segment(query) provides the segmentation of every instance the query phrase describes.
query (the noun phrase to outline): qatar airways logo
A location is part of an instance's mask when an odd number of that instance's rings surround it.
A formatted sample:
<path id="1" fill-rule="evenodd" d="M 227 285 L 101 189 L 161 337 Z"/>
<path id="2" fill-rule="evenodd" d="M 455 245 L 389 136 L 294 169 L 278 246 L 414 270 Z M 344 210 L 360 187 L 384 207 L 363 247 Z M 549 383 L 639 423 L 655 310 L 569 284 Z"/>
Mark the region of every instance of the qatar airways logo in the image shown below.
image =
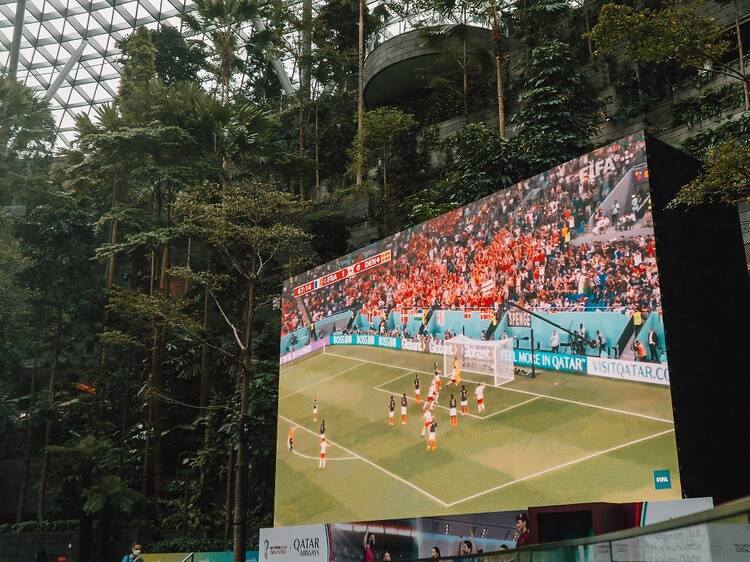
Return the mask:
<path id="1" fill-rule="evenodd" d="M 464 352 L 464 358 L 472 359 L 488 361 L 492 359 L 492 349 L 485 347 L 480 347 L 466 346 Z"/>
<path id="2" fill-rule="evenodd" d="M 309 537 L 307 538 L 296 538 L 293 542 L 293 547 L 300 557 L 318 557 L 320 554 L 320 539 L 316 537 Z"/>

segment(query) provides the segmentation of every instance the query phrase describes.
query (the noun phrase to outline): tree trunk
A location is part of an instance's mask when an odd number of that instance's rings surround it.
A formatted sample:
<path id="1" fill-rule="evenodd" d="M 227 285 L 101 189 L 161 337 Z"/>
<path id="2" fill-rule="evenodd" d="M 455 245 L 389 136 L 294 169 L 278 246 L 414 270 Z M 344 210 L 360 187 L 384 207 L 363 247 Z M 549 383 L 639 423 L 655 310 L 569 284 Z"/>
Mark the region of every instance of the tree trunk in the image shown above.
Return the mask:
<path id="1" fill-rule="evenodd" d="M 248 457 L 247 438 L 245 431 L 250 416 L 249 405 L 249 389 L 252 355 L 252 328 L 254 313 L 254 301 L 255 279 L 251 277 L 247 282 L 247 307 L 244 325 L 242 359 L 242 370 L 240 388 L 241 405 L 240 416 L 240 438 L 237 449 L 236 476 L 235 485 L 233 543 L 234 549 L 234 557 L 233 562 L 244 562 L 246 539 L 246 488 Z M 253 257 L 250 271 L 251 275 L 255 275 L 256 267 L 255 257 Z"/>
<path id="2" fill-rule="evenodd" d="M 299 128 L 298 149 L 298 153 L 301 161 L 305 155 L 304 119 L 304 103 L 302 98 L 302 94 L 300 94 L 299 113 Z M 304 173 L 300 172 L 298 180 L 299 184 L 299 194 L 300 198 L 305 198 L 305 182 Z"/>
<path id="3" fill-rule="evenodd" d="M 224 539 L 229 540 L 231 531 L 233 510 L 232 512 L 233 498 L 232 494 L 233 488 L 234 449 L 230 448 L 228 458 L 226 489 L 225 518 Z"/>
<path id="4" fill-rule="evenodd" d="M 361 186 L 363 181 L 364 171 L 364 162 L 362 152 L 362 146 L 364 130 L 364 99 L 363 95 L 364 87 L 364 30 L 365 0 L 359 0 L 358 48 L 358 87 L 357 110 L 357 139 L 356 186 Z"/>
<path id="5" fill-rule="evenodd" d="M 205 340 L 201 345 L 201 372 L 200 387 L 199 406 L 206 409 L 209 399 L 209 347 Z M 210 311 L 209 302 L 210 298 L 208 285 L 204 286 L 202 330 L 204 339 L 208 338 L 210 316 L 209 311 Z M 207 272 L 210 273 L 211 269 L 212 253 L 209 249 L 207 259 Z"/>
<path id="6" fill-rule="evenodd" d="M 384 214 L 383 223 L 385 236 L 389 236 L 389 211 L 388 188 L 387 168 L 388 166 L 388 148 L 386 143 L 383 148 L 383 210 Z"/>
<path id="7" fill-rule="evenodd" d="M 468 64 L 468 47 L 466 33 L 466 29 L 464 30 L 462 59 L 463 81 L 463 106 L 464 116 L 468 121 L 469 113 L 469 87 Z"/>
<path id="8" fill-rule="evenodd" d="M 321 198 L 320 185 L 320 173 L 319 144 L 319 110 L 318 103 L 316 100 L 315 105 L 315 121 L 314 132 L 315 154 L 315 191 L 318 202 Z"/>
<path id="9" fill-rule="evenodd" d="M 113 510 L 111 504 L 106 503 L 100 515 L 99 536 L 99 560 L 104 561 L 111 560 L 110 555 L 111 555 L 110 550 L 111 539 L 112 515 Z"/>
<path id="10" fill-rule="evenodd" d="M 589 55 L 589 62 L 593 62 L 593 49 L 592 40 L 590 34 L 591 31 L 590 26 L 590 21 L 587 0 L 582 0 L 582 6 L 584 17 L 585 27 L 586 33 L 587 47 Z"/>
<path id="11" fill-rule="evenodd" d="M 500 138 L 505 138 L 506 134 L 505 105 L 503 68 L 502 33 L 499 22 L 495 0 L 493 0 L 491 8 L 492 10 L 492 39 L 495 55 L 496 84 L 498 109 L 498 126 Z"/>
<path id="12" fill-rule="evenodd" d="M 113 252 L 108 259 L 107 272 L 105 284 L 107 295 L 107 300 L 113 285 L 114 274 L 116 262 L 116 257 Z M 115 215 L 112 219 L 110 229 L 110 244 L 116 244 L 118 237 L 118 222 Z M 112 199 L 111 208 L 114 212 L 118 207 L 117 196 L 117 178 L 114 174 L 113 179 Z M 107 349 L 106 344 L 102 344 L 100 359 L 100 364 L 103 368 L 107 363 Z M 109 311 L 105 304 L 104 315 L 104 329 L 106 332 L 109 322 Z"/>
<path id="13" fill-rule="evenodd" d="M 75 562 L 92 562 L 93 524 L 93 516 L 84 512 L 81 507 L 81 514 L 79 517 L 79 535 L 78 556 Z"/>
<path id="14" fill-rule="evenodd" d="M 45 424 L 44 442 L 42 456 L 42 462 L 37 493 L 37 521 L 43 521 L 45 513 L 46 487 L 48 475 L 49 459 L 48 448 L 50 444 L 52 425 L 51 421 L 47 421 Z M 55 346 L 53 362 L 50 372 L 48 396 L 50 406 L 54 413 L 54 406 L 56 377 L 59 364 L 60 342 L 59 329 L 61 328 L 58 325 L 58 332 L 55 337 Z"/>
<path id="15" fill-rule="evenodd" d="M 33 412 L 35 404 L 36 392 L 36 379 L 38 364 L 38 359 L 35 354 L 31 375 L 30 388 L 30 398 L 27 410 L 26 429 L 26 440 L 25 445 L 23 470 L 20 485 L 16 516 L 16 523 L 20 523 L 23 519 L 26 508 L 26 499 L 28 491 L 28 483 L 30 474 L 30 465 L 33 442 Z"/>
<path id="16" fill-rule="evenodd" d="M 734 0 L 735 16 L 735 28 L 736 34 L 740 68 L 740 72 L 742 76 L 744 107 L 745 111 L 750 111 L 750 94 L 748 84 L 748 80 L 745 73 L 744 52 L 739 19 L 739 8 L 737 0 Z"/>

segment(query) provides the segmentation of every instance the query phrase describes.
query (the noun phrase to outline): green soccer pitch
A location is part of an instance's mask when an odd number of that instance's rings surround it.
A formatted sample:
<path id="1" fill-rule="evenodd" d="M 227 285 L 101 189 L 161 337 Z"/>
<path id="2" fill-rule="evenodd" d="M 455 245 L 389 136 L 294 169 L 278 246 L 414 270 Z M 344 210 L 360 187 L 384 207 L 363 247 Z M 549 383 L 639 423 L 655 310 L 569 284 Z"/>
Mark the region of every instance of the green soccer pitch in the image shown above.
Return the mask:
<path id="1" fill-rule="evenodd" d="M 332 346 L 283 366 L 280 375 L 275 502 L 275 526 L 525 509 L 534 506 L 604 501 L 622 502 L 681 498 L 681 493 L 669 387 L 539 370 L 536 378 L 519 377 L 500 388 L 485 386 L 485 414 L 478 414 L 473 383 L 482 375 L 462 373 L 469 394 L 470 416 L 458 417 L 458 426 L 451 426 L 447 406 L 452 391 L 459 401 L 459 391 L 445 380 L 433 415 L 438 422 L 437 451 L 427 451 L 425 439 L 421 437 L 421 409 L 414 400 L 413 379 L 419 372 L 423 401 L 426 396 L 435 360 L 442 371 L 442 356 L 370 347 Z M 326 421 L 328 447 L 326 469 L 318 469 L 320 421 Z M 653 472 L 662 469 L 671 470 L 672 488 L 655 490 Z M 405 391 L 409 400 L 407 425 L 400 424 L 400 396 Z M 395 426 L 388 425 L 387 406 L 391 393 L 396 401 Z M 297 426 L 293 453 L 287 447 L 288 429 Z M 318 422 L 312 420 L 312 401 L 316 395 L 319 402 Z"/>

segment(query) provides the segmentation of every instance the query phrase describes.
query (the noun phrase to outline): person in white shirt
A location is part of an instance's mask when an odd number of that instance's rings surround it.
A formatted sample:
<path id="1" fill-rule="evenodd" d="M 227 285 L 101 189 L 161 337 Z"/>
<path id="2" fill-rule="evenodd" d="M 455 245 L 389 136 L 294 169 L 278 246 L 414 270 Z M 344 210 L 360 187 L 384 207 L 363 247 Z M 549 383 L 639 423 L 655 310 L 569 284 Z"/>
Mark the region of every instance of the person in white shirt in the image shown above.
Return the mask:
<path id="1" fill-rule="evenodd" d="M 552 353 L 559 353 L 560 340 L 557 330 L 553 329 L 550 339 L 550 345 Z"/>
<path id="2" fill-rule="evenodd" d="M 425 406 L 423 416 L 423 426 L 421 434 L 421 437 L 424 437 L 433 420 L 431 410 L 426 404 Z"/>
<path id="3" fill-rule="evenodd" d="M 479 413 L 483 413 L 485 411 L 484 398 L 484 383 L 480 382 L 475 389 L 474 393 L 477 401 L 478 409 Z"/>
<path id="4" fill-rule="evenodd" d="M 325 469 L 326 465 L 326 457 L 327 441 L 324 439 L 320 441 L 320 452 L 319 469 Z"/>

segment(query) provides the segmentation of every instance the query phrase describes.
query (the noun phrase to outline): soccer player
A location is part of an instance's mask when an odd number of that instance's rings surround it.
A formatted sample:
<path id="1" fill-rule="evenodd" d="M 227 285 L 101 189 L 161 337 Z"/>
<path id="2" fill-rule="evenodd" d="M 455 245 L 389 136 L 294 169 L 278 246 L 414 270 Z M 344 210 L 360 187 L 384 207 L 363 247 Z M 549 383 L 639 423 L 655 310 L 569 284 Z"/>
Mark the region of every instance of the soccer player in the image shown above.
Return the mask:
<path id="1" fill-rule="evenodd" d="M 320 443 L 320 452 L 319 469 L 325 469 L 326 465 L 326 457 L 327 441 L 323 438 Z"/>
<path id="2" fill-rule="evenodd" d="M 317 423 L 318 407 L 318 402 L 317 395 L 315 395 L 313 401 L 312 409 L 313 411 L 313 421 Z"/>
<path id="3" fill-rule="evenodd" d="M 435 383 L 437 394 L 441 390 L 442 382 L 441 383 L 440 373 L 436 362 L 435 361 L 434 366 L 434 385 Z"/>
<path id="4" fill-rule="evenodd" d="M 395 403 L 393 395 L 391 395 L 389 400 L 388 407 L 388 422 L 391 426 L 395 425 L 394 414 L 395 416 Z"/>
<path id="5" fill-rule="evenodd" d="M 449 404 L 450 422 L 452 426 L 457 426 L 457 413 L 456 404 L 457 406 L 456 400 L 453 394 L 451 394 Z"/>
<path id="6" fill-rule="evenodd" d="M 435 387 L 434 383 L 432 384 L 431 384 L 428 390 L 427 398 L 427 402 L 426 406 L 429 406 L 430 409 L 432 409 L 434 405 L 435 395 Z"/>
<path id="7" fill-rule="evenodd" d="M 416 403 L 419 404 L 421 403 L 420 392 L 420 381 L 418 373 L 415 377 L 414 382 L 414 390 Z"/>
<path id="8" fill-rule="evenodd" d="M 436 420 L 433 420 L 430 425 L 429 428 L 427 440 L 427 450 L 435 451 L 437 447 L 436 441 L 437 425 L 438 425 Z"/>
<path id="9" fill-rule="evenodd" d="M 480 382 L 475 389 L 474 393 L 476 397 L 478 408 L 479 413 L 483 413 L 485 411 L 484 400 L 484 383 Z"/>
<path id="10" fill-rule="evenodd" d="M 461 375 L 461 370 L 457 355 L 453 357 L 453 366 L 451 375 L 450 382 L 456 386 L 460 385 L 462 380 Z"/>
<path id="11" fill-rule="evenodd" d="M 287 443 L 289 451 L 293 453 L 293 450 L 295 434 L 297 427 L 296 425 L 289 427 L 288 434 Z"/>
<path id="12" fill-rule="evenodd" d="M 460 403 L 462 416 L 466 416 L 469 412 L 468 399 L 468 392 L 464 384 L 461 385 L 460 399 Z"/>
<path id="13" fill-rule="evenodd" d="M 403 393 L 403 395 L 401 399 L 401 424 L 406 424 L 407 422 L 407 408 L 408 402 L 407 398 L 406 393 Z"/>
<path id="14" fill-rule="evenodd" d="M 320 427 L 319 434 L 320 432 L 320 440 L 325 442 L 326 438 L 326 429 L 325 420 L 322 420 Z"/>
<path id="15" fill-rule="evenodd" d="M 426 432 L 430 427 L 433 420 L 432 416 L 431 409 L 425 404 L 423 416 L 423 429 L 422 427 L 421 437 L 424 437 Z"/>

